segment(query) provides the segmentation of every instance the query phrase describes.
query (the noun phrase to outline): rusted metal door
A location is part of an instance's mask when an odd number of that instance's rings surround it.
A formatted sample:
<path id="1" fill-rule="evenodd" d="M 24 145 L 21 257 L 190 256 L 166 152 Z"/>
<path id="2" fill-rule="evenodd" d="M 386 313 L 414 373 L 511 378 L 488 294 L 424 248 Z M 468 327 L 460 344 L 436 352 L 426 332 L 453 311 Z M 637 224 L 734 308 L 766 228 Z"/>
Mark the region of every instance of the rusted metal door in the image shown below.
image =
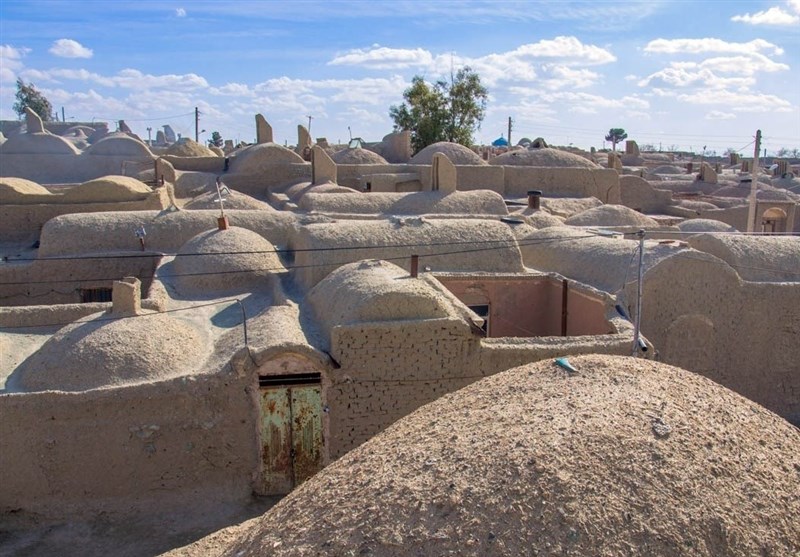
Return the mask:
<path id="1" fill-rule="evenodd" d="M 261 378 L 261 414 L 260 429 L 263 461 L 262 494 L 284 494 L 310 477 L 322 468 L 323 457 L 322 400 L 318 374 L 301 374 L 303 375 Z"/>
<path id="2" fill-rule="evenodd" d="M 322 417 L 321 390 L 320 386 L 304 386 L 290 388 L 290 406 L 292 418 L 292 432 L 293 464 L 295 485 L 299 485 L 322 468 Z"/>
<path id="3" fill-rule="evenodd" d="M 281 494 L 288 493 L 294 486 L 291 453 L 292 449 L 291 428 L 291 415 L 289 390 L 285 388 L 270 388 L 261 390 L 261 414 L 260 429 L 262 449 L 263 470 L 262 477 L 264 494 Z"/>

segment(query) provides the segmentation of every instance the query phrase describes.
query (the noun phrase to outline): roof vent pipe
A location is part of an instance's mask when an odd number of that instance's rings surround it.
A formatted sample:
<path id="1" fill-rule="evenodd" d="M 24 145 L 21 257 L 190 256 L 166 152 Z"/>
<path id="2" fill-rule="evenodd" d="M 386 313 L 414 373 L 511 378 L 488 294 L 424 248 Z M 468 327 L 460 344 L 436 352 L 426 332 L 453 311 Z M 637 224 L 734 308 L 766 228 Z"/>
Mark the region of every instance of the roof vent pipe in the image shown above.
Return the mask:
<path id="1" fill-rule="evenodd" d="M 543 191 L 537 190 L 531 190 L 527 192 L 528 198 L 528 207 L 532 209 L 538 210 L 540 207 L 540 199 Z"/>
<path id="2" fill-rule="evenodd" d="M 418 264 L 419 256 L 417 255 L 412 255 L 411 258 L 411 265 L 410 274 L 411 278 L 417 278 L 418 276 Z"/>

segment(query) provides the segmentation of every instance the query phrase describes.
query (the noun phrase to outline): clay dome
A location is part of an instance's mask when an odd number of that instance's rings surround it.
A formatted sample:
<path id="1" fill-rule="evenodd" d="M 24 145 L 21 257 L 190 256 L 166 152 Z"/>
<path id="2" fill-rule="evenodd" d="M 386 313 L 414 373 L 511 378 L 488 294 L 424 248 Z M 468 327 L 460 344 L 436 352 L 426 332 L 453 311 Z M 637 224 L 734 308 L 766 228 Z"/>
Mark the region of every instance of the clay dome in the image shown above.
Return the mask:
<path id="1" fill-rule="evenodd" d="M 539 149 L 518 150 L 507 152 L 491 159 L 488 164 L 494 165 L 517 166 L 552 167 L 569 167 L 600 168 L 600 166 L 588 159 L 576 154 L 552 148 L 537 148 Z"/>
<path id="2" fill-rule="evenodd" d="M 136 178 L 117 175 L 109 175 L 89 181 L 69 189 L 63 194 L 63 198 L 76 203 L 83 202 L 119 202 L 140 200 L 152 193 L 151 188 Z"/>
<path id="3" fill-rule="evenodd" d="M 117 132 L 117 133 L 108 134 L 95 142 L 86 150 L 86 154 L 96 155 L 119 156 L 129 156 L 143 158 L 152 158 L 153 154 L 146 145 L 139 140 L 126 134 Z M 92 137 L 89 141 L 92 142 Z"/>
<path id="4" fill-rule="evenodd" d="M 579 213 L 568 218 L 564 223 L 573 226 L 632 226 L 653 227 L 658 226 L 657 221 L 625 206 L 617 205 L 603 205 Z"/>
<path id="5" fill-rule="evenodd" d="M 386 160 L 376 153 L 362 148 L 355 148 L 353 149 L 344 149 L 330 155 L 332 160 L 337 164 L 388 164 Z"/>
<path id="6" fill-rule="evenodd" d="M 225 209 L 261 210 L 274 211 L 271 206 L 248 195 L 231 189 L 230 193 L 226 195 L 223 202 Z M 183 209 L 193 210 L 214 209 L 219 209 L 218 195 L 215 188 L 213 191 L 201 194 L 184 205 Z"/>
<path id="7" fill-rule="evenodd" d="M 685 169 L 672 165 L 662 165 L 654 168 L 649 171 L 650 173 L 655 174 L 684 174 L 686 173 Z"/>
<path id="8" fill-rule="evenodd" d="M 680 222 L 677 226 L 682 232 L 696 232 L 700 233 L 707 232 L 737 232 L 737 229 L 723 222 L 712 219 L 691 219 Z"/>
<path id="9" fill-rule="evenodd" d="M 620 555 L 699 556 L 797 555 L 800 550 L 800 499 L 798 495 L 800 432 L 783 419 L 702 376 L 656 362 L 619 356 L 589 355 L 569 358 L 577 373 L 569 373 L 549 359 L 491 376 L 420 408 L 322 470 L 261 517 L 225 534 L 225 556 L 375 555 L 416 556 Z"/>
<path id="10" fill-rule="evenodd" d="M 23 392 L 52 390 L 67 391 L 79 391 L 167 379 L 194 372 L 208 352 L 203 334 L 189 323 L 170 315 L 155 313 L 144 313 L 138 316 L 115 319 L 111 313 L 97 314 L 94 319 L 69 325 L 60 330 L 19 366 L 8 379 L 7 386 L 10 390 Z"/>
<path id="11" fill-rule="evenodd" d="M 171 145 L 166 149 L 165 154 L 169 155 L 185 157 L 211 157 L 218 156 L 208 148 L 188 138 L 182 138 Z"/>
<path id="12" fill-rule="evenodd" d="M 0 144 L 0 152 L 7 154 L 30 154 L 53 155 L 80 155 L 80 150 L 73 145 L 70 141 L 60 136 L 54 135 L 48 132 L 38 133 L 22 133 L 13 135 Z"/>
<path id="13" fill-rule="evenodd" d="M 302 157 L 293 151 L 283 146 L 273 143 L 266 143 L 249 146 L 237 152 L 230 160 L 230 173 L 254 174 L 264 172 L 268 172 L 271 167 L 280 164 L 301 164 L 305 162 Z"/>
<path id="14" fill-rule="evenodd" d="M 450 161 L 456 165 L 485 165 L 486 163 L 481 157 L 465 146 L 456 143 L 444 142 L 438 142 L 426 147 L 413 156 L 409 162 L 412 164 L 417 164 L 428 165 L 432 164 L 434 154 L 439 153 L 445 154 Z"/>
<path id="15" fill-rule="evenodd" d="M 225 230 L 215 229 L 200 233 L 189 240 L 181 247 L 174 261 L 174 270 L 167 274 L 175 276 L 175 282 L 181 290 L 200 291 L 207 293 L 211 291 L 230 291 L 263 287 L 271 285 L 272 276 L 286 270 L 275 252 L 275 248 L 271 243 L 255 232 L 241 227 L 231 227 Z"/>
<path id="16" fill-rule="evenodd" d="M 29 196 L 34 195 L 51 195 L 51 192 L 39 184 L 35 182 L 21 178 L 9 177 L 0 177 L 0 203 L 11 203 L 23 201 Z"/>

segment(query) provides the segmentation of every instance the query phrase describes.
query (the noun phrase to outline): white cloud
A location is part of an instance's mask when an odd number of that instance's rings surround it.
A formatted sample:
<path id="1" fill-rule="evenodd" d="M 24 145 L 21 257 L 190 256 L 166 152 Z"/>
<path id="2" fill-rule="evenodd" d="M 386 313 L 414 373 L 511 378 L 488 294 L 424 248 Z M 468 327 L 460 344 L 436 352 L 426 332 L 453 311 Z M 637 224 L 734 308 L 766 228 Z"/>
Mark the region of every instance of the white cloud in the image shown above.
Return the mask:
<path id="1" fill-rule="evenodd" d="M 206 88 L 210 85 L 204 78 L 193 73 L 187 74 L 169 74 L 157 75 L 147 74 L 135 69 L 125 69 L 112 76 L 105 76 L 82 69 L 71 69 L 55 68 L 48 70 L 26 70 L 22 73 L 26 78 L 55 83 L 60 83 L 64 80 L 84 81 L 107 87 L 116 87 L 141 90 L 160 88 L 166 88 L 188 90 L 194 90 Z"/>
<path id="2" fill-rule="evenodd" d="M 700 105 L 709 105 L 726 106 L 738 112 L 792 112 L 792 106 L 790 102 L 775 95 L 749 92 L 736 92 L 724 90 L 716 90 L 714 91 L 697 91 L 692 93 L 676 95 L 678 101 Z"/>
<path id="3" fill-rule="evenodd" d="M 175 11 L 175 15 L 180 18 L 185 17 L 186 17 L 187 13 L 185 9 L 181 7 L 182 8 L 177 8 Z"/>
<path id="4" fill-rule="evenodd" d="M 616 61 L 616 57 L 609 51 L 599 46 L 584 44 L 574 36 L 560 36 L 555 38 L 522 45 L 513 50 L 476 57 L 465 57 L 450 53 L 434 54 L 422 48 L 410 49 L 398 49 L 374 45 L 368 49 L 356 49 L 335 57 L 327 64 L 360 66 L 371 69 L 419 69 L 427 73 L 446 75 L 452 67 L 471 66 L 487 85 L 493 85 L 500 81 L 533 81 L 537 79 L 539 70 L 546 65 L 553 64 L 561 68 L 602 65 Z M 562 68 L 560 76 L 552 76 L 551 88 L 578 83 L 583 87 L 597 79 L 597 74 L 587 71 L 570 74 Z"/>
<path id="5" fill-rule="evenodd" d="M 719 110 L 712 110 L 705 115 L 705 120 L 729 120 L 737 118 L 734 113 L 718 111 Z"/>
<path id="6" fill-rule="evenodd" d="M 371 69 L 402 69 L 412 67 L 430 67 L 434 61 L 433 55 L 428 51 L 420 48 L 412 49 L 399 49 L 375 46 L 366 50 L 358 49 L 352 50 L 345 54 L 336 57 L 327 64 L 330 65 L 359 65 Z"/>
<path id="7" fill-rule="evenodd" d="M 22 62 L 22 58 L 31 51 L 26 48 L 16 48 L 9 45 L 0 45 L 0 83 L 8 83 L 13 82 L 17 79 L 18 71 L 25 67 Z"/>
<path id="8" fill-rule="evenodd" d="M 237 83 L 229 83 L 221 87 L 211 87 L 210 92 L 215 95 L 245 97 L 253 97 L 255 94 L 247 84 Z"/>
<path id="9" fill-rule="evenodd" d="M 715 53 L 752 54 L 764 51 L 770 52 L 775 55 L 783 54 L 783 49 L 774 44 L 762 39 L 756 39 L 743 43 L 729 42 L 715 38 L 689 39 L 664 39 L 660 38 L 650 41 L 643 50 L 648 53 L 661 53 L 670 54 L 685 53 L 692 54 Z"/>
<path id="10" fill-rule="evenodd" d="M 789 13 L 779 6 L 774 6 L 765 11 L 760 11 L 753 14 L 747 13 L 743 15 L 736 15 L 731 18 L 731 21 L 745 23 L 753 25 L 767 25 L 782 26 L 795 25 L 800 23 L 800 15 Z M 800 11 L 794 6 L 792 6 L 796 11 Z"/>
<path id="11" fill-rule="evenodd" d="M 600 79 L 600 75 L 587 69 L 573 69 L 563 66 L 556 66 L 551 69 L 551 78 L 542 80 L 543 86 L 549 90 L 555 90 L 567 88 L 584 88 L 589 87 Z"/>
<path id="12" fill-rule="evenodd" d="M 56 56 L 66 58 L 91 58 L 93 55 L 93 51 L 74 40 L 70 39 L 60 39 L 55 41 L 49 50 L 50 53 Z"/>

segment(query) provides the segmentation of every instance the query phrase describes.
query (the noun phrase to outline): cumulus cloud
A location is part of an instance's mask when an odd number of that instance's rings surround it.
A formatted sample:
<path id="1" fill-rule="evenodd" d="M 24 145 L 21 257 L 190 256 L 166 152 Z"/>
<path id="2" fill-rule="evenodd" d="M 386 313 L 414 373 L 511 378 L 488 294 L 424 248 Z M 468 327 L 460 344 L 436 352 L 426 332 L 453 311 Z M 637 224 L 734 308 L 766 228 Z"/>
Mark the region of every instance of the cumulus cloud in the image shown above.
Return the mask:
<path id="1" fill-rule="evenodd" d="M 709 105 L 726 106 L 738 112 L 792 112 L 792 106 L 790 102 L 775 95 L 750 92 L 737 92 L 725 90 L 715 91 L 698 91 L 690 93 L 677 95 L 678 101 L 701 105 Z"/>
<path id="2" fill-rule="evenodd" d="M 728 120 L 735 119 L 736 115 L 733 113 L 720 111 L 716 110 L 712 110 L 705 115 L 705 119 L 710 120 Z"/>
<path id="3" fill-rule="evenodd" d="M 181 7 L 175 10 L 175 15 L 180 18 L 185 17 L 186 17 L 187 13 L 185 9 Z"/>
<path id="4" fill-rule="evenodd" d="M 50 53 L 56 56 L 66 58 L 91 58 L 93 55 L 93 50 L 86 47 L 74 40 L 70 39 L 60 39 L 55 41 L 49 50 Z"/>
<path id="5" fill-rule="evenodd" d="M 82 69 L 72 69 L 57 68 L 48 70 L 24 70 L 23 75 L 28 79 L 56 83 L 61 83 L 67 80 L 84 81 L 107 87 L 116 87 L 141 90 L 165 88 L 188 90 L 194 90 L 206 88 L 210 85 L 204 78 L 193 73 L 187 74 L 169 74 L 157 75 L 147 74 L 135 69 L 125 69 L 112 76 L 105 76 Z"/>
<path id="6" fill-rule="evenodd" d="M 16 48 L 10 45 L 0 45 L 0 83 L 13 82 L 16 80 L 18 73 L 24 66 L 22 59 L 31 50 L 26 48 Z"/>
<path id="7" fill-rule="evenodd" d="M 780 6 L 773 6 L 766 10 L 760 11 L 753 14 L 747 13 L 731 17 L 731 21 L 744 23 L 754 25 L 761 25 L 784 26 L 796 25 L 800 23 L 800 1 L 796 0 L 790 0 L 787 2 L 788 10 Z"/>
<path id="8" fill-rule="evenodd" d="M 552 39 L 544 39 L 537 42 L 522 45 L 513 50 L 476 57 L 465 57 L 450 53 L 435 54 L 422 48 L 408 49 L 384 47 L 376 44 L 367 49 L 355 49 L 335 57 L 327 64 L 342 66 L 347 65 L 379 70 L 416 68 L 429 73 L 447 74 L 452 66 L 469 66 L 478 72 L 487 84 L 492 85 L 500 81 L 536 81 L 542 67 L 551 64 L 561 68 L 567 68 L 603 65 L 616 61 L 616 57 L 607 49 L 594 45 L 583 43 L 573 36 L 559 36 Z M 597 73 L 578 70 L 570 74 L 567 69 L 560 69 L 561 75 L 552 77 L 551 87 L 556 87 L 561 83 L 568 85 L 578 83 L 584 86 L 596 79 Z"/>
<path id="9" fill-rule="evenodd" d="M 679 54 L 677 53 L 695 54 L 714 53 L 753 54 L 765 51 L 775 55 L 783 54 L 783 49 L 774 44 L 762 39 L 755 39 L 744 43 L 730 42 L 715 38 L 687 39 L 667 39 L 659 38 L 651 41 L 645 46 L 644 51 L 650 53 Z"/>
<path id="10" fill-rule="evenodd" d="M 376 45 L 369 49 L 358 49 L 352 50 L 345 54 L 336 57 L 327 64 L 332 65 L 357 65 L 372 69 L 403 69 L 411 67 L 427 67 L 433 65 L 434 57 L 430 52 L 422 48 L 410 49 L 400 49 L 381 47 Z"/>

